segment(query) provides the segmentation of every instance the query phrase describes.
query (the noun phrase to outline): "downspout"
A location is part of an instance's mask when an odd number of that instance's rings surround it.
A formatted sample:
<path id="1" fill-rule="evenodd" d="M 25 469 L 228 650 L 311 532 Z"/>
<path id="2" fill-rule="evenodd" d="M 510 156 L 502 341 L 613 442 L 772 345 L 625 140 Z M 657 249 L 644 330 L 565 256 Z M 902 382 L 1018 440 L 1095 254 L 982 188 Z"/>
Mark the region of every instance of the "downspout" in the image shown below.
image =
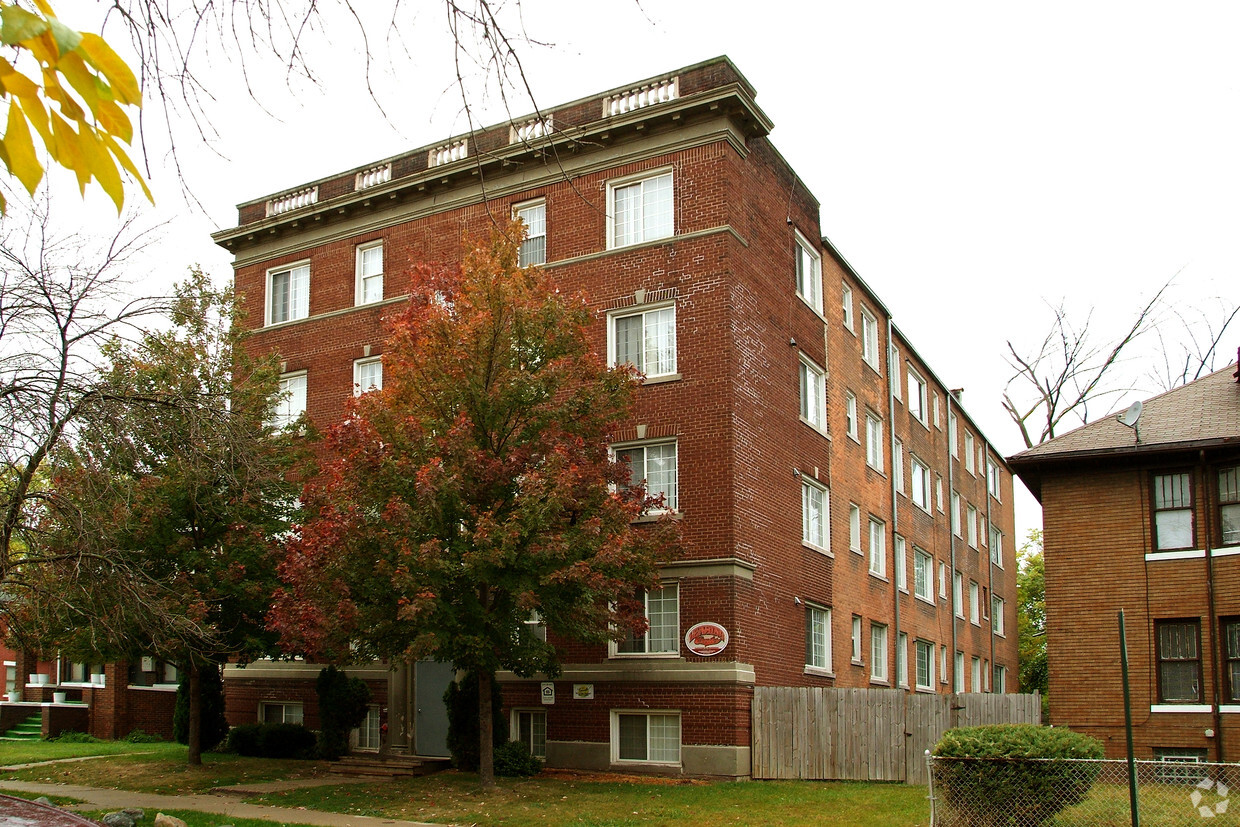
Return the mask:
<path id="1" fill-rule="evenodd" d="M 956 595 L 956 581 L 957 575 L 955 534 L 953 528 L 953 519 L 959 519 L 958 508 L 953 501 L 955 461 L 951 449 L 952 439 L 955 435 L 958 451 L 960 447 L 958 421 L 953 429 L 952 422 L 952 404 L 955 398 L 951 389 L 946 389 L 946 409 L 948 430 L 948 485 L 947 500 L 949 513 L 948 524 L 950 551 L 950 614 L 952 627 L 951 640 L 951 674 L 949 686 L 954 694 L 957 683 L 955 669 L 958 640 Z M 960 598 L 963 605 L 963 581 Z"/>
<path id="2" fill-rule="evenodd" d="M 1212 698 L 1212 705 L 1217 762 L 1224 762 L 1224 744 L 1220 706 L 1221 698 L 1220 685 L 1223 679 L 1219 666 L 1219 650 L 1224 643 L 1218 633 L 1220 629 L 1216 613 L 1213 562 L 1213 516 L 1211 504 L 1216 501 L 1211 495 L 1210 478 L 1207 469 L 1204 449 L 1199 452 L 1199 471 L 1206 502 L 1208 515 L 1205 521 L 1205 543 L 1206 581 L 1211 642 Z"/>
<path id="3" fill-rule="evenodd" d="M 893 569 L 891 581 L 893 588 L 893 620 L 894 632 L 892 645 L 896 653 L 895 666 L 895 685 L 899 687 L 899 670 L 901 653 L 904 657 L 904 664 L 906 676 L 908 672 L 907 646 L 902 654 L 899 649 L 901 628 L 900 621 L 900 596 L 898 575 L 899 567 L 895 564 L 896 544 L 895 540 L 898 527 L 898 482 L 896 478 L 896 440 L 894 416 L 894 392 L 892 386 L 893 377 L 898 381 L 899 375 L 891 372 L 899 368 L 891 364 L 893 324 L 888 314 L 887 327 L 888 357 L 888 402 L 889 442 L 891 449 L 891 472 L 890 476 L 891 492 L 891 541 Z M 907 569 L 905 575 L 907 580 Z"/>
<path id="4" fill-rule="evenodd" d="M 984 493 L 986 504 L 986 543 L 988 558 L 988 587 L 991 603 L 989 608 L 990 624 L 989 640 L 990 644 L 990 661 L 992 674 L 996 663 L 995 652 L 996 644 L 995 640 L 994 591 L 993 585 L 995 564 L 994 562 L 995 554 L 992 544 L 991 530 L 992 522 L 991 502 L 992 498 L 990 487 L 991 478 L 990 471 L 991 460 L 989 443 L 983 439 L 986 466 L 983 470 L 985 475 Z M 1016 595 L 1009 595 L 1008 599 L 1016 600 Z M 1017 667 L 1017 678 L 1019 681 L 1019 661 Z M 992 679 L 991 688 L 993 693 L 994 688 Z"/>

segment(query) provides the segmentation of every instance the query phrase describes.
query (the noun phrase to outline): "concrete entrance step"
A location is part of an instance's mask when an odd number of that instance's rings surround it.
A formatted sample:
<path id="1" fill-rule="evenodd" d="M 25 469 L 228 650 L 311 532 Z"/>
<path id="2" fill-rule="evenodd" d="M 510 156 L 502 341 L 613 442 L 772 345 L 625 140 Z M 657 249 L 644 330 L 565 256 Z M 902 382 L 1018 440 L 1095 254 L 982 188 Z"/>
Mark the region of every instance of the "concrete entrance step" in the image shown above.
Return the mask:
<path id="1" fill-rule="evenodd" d="M 408 777 L 426 775 L 449 768 L 451 763 L 448 758 L 395 755 L 384 756 L 360 754 L 351 754 L 331 764 L 330 772 L 337 775 L 391 777 Z"/>

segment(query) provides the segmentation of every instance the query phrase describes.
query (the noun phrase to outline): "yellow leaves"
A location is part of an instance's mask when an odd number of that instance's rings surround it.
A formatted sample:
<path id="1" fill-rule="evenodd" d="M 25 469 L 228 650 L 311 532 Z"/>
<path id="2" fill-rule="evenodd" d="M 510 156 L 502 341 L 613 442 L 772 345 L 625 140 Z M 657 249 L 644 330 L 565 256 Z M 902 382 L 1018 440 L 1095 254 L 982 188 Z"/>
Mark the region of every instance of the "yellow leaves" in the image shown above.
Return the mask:
<path id="1" fill-rule="evenodd" d="M 96 34 L 75 31 L 58 20 L 47 0 L 33 0 L 37 13 L 17 6 L 10 0 L 0 0 L 0 43 L 11 46 L 38 65 L 41 83 L 0 57 L 0 97 L 9 99 L 5 136 L 0 141 L 0 162 L 32 194 L 44 175 L 30 126 L 53 161 L 74 173 L 83 192 L 87 184 L 96 180 L 120 211 L 124 201 L 123 171 L 135 180 L 149 200 L 152 196 L 136 166 L 120 144 L 129 144 L 133 136 L 132 121 L 122 106 L 141 106 L 141 91 L 133 72 L 106 42 Z"/>

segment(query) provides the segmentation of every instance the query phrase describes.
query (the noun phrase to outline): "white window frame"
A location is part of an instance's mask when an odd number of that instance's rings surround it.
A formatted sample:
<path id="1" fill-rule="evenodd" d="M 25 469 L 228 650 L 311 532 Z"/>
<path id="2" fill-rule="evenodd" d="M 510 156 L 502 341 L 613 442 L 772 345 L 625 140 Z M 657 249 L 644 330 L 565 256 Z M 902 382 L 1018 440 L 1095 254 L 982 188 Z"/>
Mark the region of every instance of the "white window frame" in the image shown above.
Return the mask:
<path id="1" fill-rule="evenodd" d="M 954 535 L 959 538 L 963 536 L 962 532 L 961 517 L 961 499 L 958 492 L 952 491 L 950 497 L 951 508 L 950 515 L 950 520 L 951 530 Z"/>
<path id="2" fill-rule="evenodd" d="M 978 509 L 974 506 L 970 504 L 966 506 L 966 532 L 968 545 L 975 550 L 978 549 Z"/>
<path id="3" fill-rule="evenodd" d="M 989 528 L 990 543 L 989 545 L 990 559 L 993 564 L 1000 568 L 1004 567 L 1002 559 L 1003 534 L 992 522 Z"/>
<path id="4" fill-rule="evenodd" d="M 666 591 L 675 590 L 675 604 L 673 617 L 669 625 L 671 633 L 663 648 L 651 650 L 651 637 L 652 625 L 640 636 L 635 635 L 630 631 L 625 641 L 619 642 L 612 640 L 609 644 L 609 656 L 615 658 L 661 658 L 678 657 L 680 653 L 680 614 L 679 585 L 678 581 L 670 581 L 659 584 L 660 601 L 666 601 L 668 597 Z M 652 590 L 642 589 L 643 615 L 650 622 L 650 598 Z M 621 646 L 631 643 L 636 647 L 640 638 L 641 651 L 621 651 Z M 669 628 L 665 625 L 662 637 L 668 637 Z"/>
<path id="5" fill-rule="evenodd" d="M 901 688 L 909 688 L 908 671 L 908 643 L 909 637 L 907 632 L 900 631 L 897 635 L 896 660 L 896 669 L 897 685 Z"/>
<path id="6" fill-rule="evenodd" d="M 826 394 L 825 371 L 802 353 L 799 362 L 800 419 L 821 432 L 826 431 Z"/>
<path id="7" fill-rule="evenodd" d="M 863 361 L 875 370 L 881 373 L 880 358 L 878 350 L 879 346 L 878 323 L 877 319 L 863 304 L 861 308 L 862 324 L 862 353 Z"/>
<path id="8" fill-rule="evenodd" d="M 974 625 L 981 626 L 981 618 L 980 585 L 977 581 L 969 580 L 969 592 L 970 622 Z"/>
<path id="9" fill-rule="evenodd" d="M 525 744 L 533 756 L 542 759 L 546 759 L 546 735 L 547 715 L 545 709 L 523 708 L 518 707 L 512 709 L 510 719 L 510 740 L 525 743 L 522 738 L 521 725 L 521 716 L 529 716 L 529 730 L 530 742 Z M 540 752 L 536 747 L 537 743 L 535 723 L 540 718 L 542 722 L 541 730 L 542 740 L 542 748 Z"/>
<path id="10" fill-rule="evenodd" d="M 953 610 L 956 616 L 961 619 L 965 619 L 964 596 L 964 589 L 963 574 L 958 571 L 954 571 L 952 577 L 952 592 Z"/>
<path id="11" fill-rule="evenodd" d="M 959 459 L 958 419 L 957 415 L 953 412 L 949 412 L 947 417 L 949 449 L 953 458 Z"/>
<path id="12" fill-rule="evenodd" d="M 945 561 L 939 561 L 939 598 L 943 600 L 947 600 L 947 565 Z"/>
<path id="13" fill-rule="evenodd" d="M 884 465 L 883 460 L 884 449 L 883 442 L 883 423 L 881 418 L 871 412 L 867 411 L 866 416 L 867 423 L 866 461 L 868 466 L 881 473 Z"/>
<path id="14" fill-rule="evenodd" d="M 875 576 L 885 578 L 886 574 L 886 546 L 885 539 L 886 524 L 872 515 L 869 519 L 869 573 Z"/>
<path id="15" fill-rule="evenodd" d="M 935 653 L 935 643 L 918 639 L 914 641 L 915 655 L 915 688 L 919 691 L 934 691 Z M 925 668 L 923 671 L 923 659 L 925 664 Z"/>
<path id="16" fill-rule="evenodd" d="M 908 405 L 910 413 L 923 425 L 927 425 L 927 384 L 917 371 L 909 366 L 908 371 Z"/>
<path id="17" fill-rule="evenodd" d="M 353 390 L 354 396 L 360 396 L 373 390 L 381 390 L 383 385 L 382 366 L 382 356 L 376 356 L 355 360 L 353 364 Z M 365 387 L 361 386 L 364 380 L 363 373 L 366 369 L 377 365 L 379 370 L 377 383 L 373 382 Z"/>
<path id="18" fill-rule="evenodd" d="M 896 534 L 894 537 L 894 558 L 896 585 L 899 590 L 906 593 L 908 592 L 907 572 L 907 543 L 903 536 Z"/>
<path id="19" fill-rule="evenodd" d="M 914 455 L 910 455 L 912 467 L 911 499 L 914 505 L 927 513 L 931 513 L 930 494 L 931 481 L 929 467 Z M 921 482 L 919 487 L 919 478 Z"/>
<path id="20" fill-rule="evenodd" d="M 512 212 L 514 218 L 520 218 L 524 223 L 526 234 L 518 249 L 518 264 L 522 267 L 546 264 L 546 245 L 547 237 L 546 204 L 545 197 L 513 205 Z M 532 250 L 526 246 L 538 239 L 542 239 L 541 256 L 536 260 L 526 259 Z M 541 208 L 541 217 L 536 221 L 529 220 L 526 215 Z"/>
<path id="21" fill-rule="evenodd" d="M 987 476 L 988 490 L 991 496 L 1001 502 L 1001 472 L 998 464 L 988 459 L 987 462 Z"/>
<path id="22" fill-rule="evenodd" d="M 794 268 L 796 292 L 799 297 L 820 316 L 823 314 L 821 256 L 805 236 L 794 229 L 796 243 Z"/>
<path id="23" fill-rule="evenodd" d="M 383 239 L 358 245 L 356 249 L 355 280 L 355 306 L 361 306 L 376 303 L 382 301 L 384 297 L 385 252 Z M 366 253 L 377 249 L 379 253 L 379 272 L 365 273 L 365 267 Z M 368 282 L 373 282 L 377 280 L 377 297 L 371 295 L 368 299 L 367 294 Z"/>
<path id="24" fill-rule="evenodd" d="M 971 669 L 969 689 L 973 692 L 982 692 L 982 665 L 981 658 L 977 656 L 972 656 L 970 665 Z"/>
<path id="25" fill-rule="evenodd" d="M 858 615 L 852 615 L 851 643 L 851 663 L 858 665 L 863 665 L 862 654 L 862 642 L 863 618 Z"/>
<path id="26" fill-rule="evenodd" d="M 941 430 L 941 408 L 940 397 L 938 393 L 934 391 L 932 405 L 933 423 L 935 428 Z"/>
<path id="27" fill-rule="evenodd" d="M 607 182 L 607 213 L 606 217 L 607 243 L 607 250 L 617 249 L 675 236 L 675 183 L 671 168 L 655 169 Z M 616 199 L 618 192 L 635 186 L 641 186 L 641 237 L 621 242 L 617 238 L 617 218 Z M 645 213 L 648 208 L 646 187 L 666 178 L 670 202 L 668 206 L 668 226 L 660 224 L 649 238 L 645 236 Z"/>
<path id="28" fill-rule="evenodd" d="M 964 433 L 964 444 L 965 462 L 966 470 L 972 475 L 976 475 L 975 447 L 973 435 L 966 429 Z"/>
<path id="29" fill-rule="evenodd" d="M 304 724 L 304 705 L 301 701 L 269 700 L 258 701 L 258 722 L 263 723 L 287 723 Z M 267 717 L 267 710 L 268 706 L 280 706 L 282 709 L 280 721 L 269 721 Z M 289 709 L 297 710 L 296 720 L 289 720 Z"/>
<path id="30" fill-rule="evenodd" d="M 944 513 L 943 482 L 941 474 L 936 474 L 935 483 L 935 496 L 938 513 Z"/>
<path id="31" fill-rule="evenodd" d="M 832 675 L 831 608 L 807 601 L 805 605 L 806 611 L 806 655 L 805 672 L 811 674 Z"/>
<path id="32" fill-rule="evenodd" d="M 829 490 L 820 483 L 803 474 L 801 478 L 802 482 L 802 543 L 817 550 L 829 553 L 829 535 L 830 517 Z"/>
<path id="33" fill-rule="evenodd" d="M 619 366 L 617 326 L 618 320 L 641 317 L 641 333 L 642 337 L 641 356 L 642 364 L 632 366 L 643 374 L 647 382 L 653 379 L 666 379 L 678 377 L 677 318 L 675 301 L 639 305 L 608 312 L 607 330 L 608 342 L 608 363 L 614 366 Z M 659 321 L 647 321 L 657 316 L 661 320 L 666 310 L 671 310 L 670 337 L 671 365 L 655 366 L 657 372 L 648 372 L 647 339 L 653 325 Z"/>
<path id="34" fill-rule="evenodd" d="M 861 513 L 859 505 L 850 502 L 849 511 L 849 547 L 850 551 L 859 554 L 863 553 L 861 542 Z"/>
<path id="35" fill-rule="evenodd" d="M 858 414 L 857 397 L 850 391 L 846 391 L 846 404 L 845 408 L 846 422 L 846 430 L 847 436 L 856 442 L 860 443 L 858 419 Z"/>
<path id="36" fill-rule="evenodd" d="M 611 722 L 611 760 L 613 764 L 679 766 L 681 762 L 683 729 L 680 710 L 613 709 L 610 716 Z M 624 758 L 620 757 L 620 718 L 626 716 L 640 716 L 646 718 L 646 757 L 642 759 Z M 674 717 L 676 725 L 676 757 L 672 759 L 654 759 L 650 758 L 652 744 L 651 739 L 651 718 L 662 718 L 664 723 Z"/>
<path id="37" fill-rule="evenodd" d="M 934 592 L 934 559 L 930 554 L 914 545 L 914 596 L 931 604 L 935 603 Z M 923 571 L 925 576 L 918 577 Z"/>
<path id="38" fill-rule="evenodd" d="M 853 292 L 851 287 L 846 284 L 842 284 L 841 298 L 843 318 L 843 324 L 846 329 L 855 335 L 854 322 Z"/>
<path id="39" fill-rule="evenodd" d="M 905 494 L 904 453 L 904 442 L 898 438 L 894 438 L 893 455 L 893 468 L 892 472 L 894 479 L 896 492 L 900 494 Z"/>
<path id="40" fill-rule="evenodd" d="M 991 624 L 993 633 L 998 636 L 1002 637 L 1006 637 L 1005 630 L 1005 618 L 1004 614 L 1005 606 L 1004 598 L 991 594 Z"/>
<path id="41" fill-rule="evenodd" d="M 948 648 L 946 644 L 940 644 L 940 670 L 939 677 L 942 684 L 948 683 Z"/>
<path id="42" fill-rule="evenodd" d="M 1007 670 L 1005 665 L 995 664 L 992 669 L 994 680 L 991 687 L 991 692 L 1001 694 L 1006 693 L 1006 678 Z"/>
<path id="43" fill-rule="evenodd" d="M 671 445 L 676 466 L 669 490 L 646 488 L 647 497 L 661 493 L 665 494 L 663 507 L 650 509 L 650 514 L 677 513 L 679 504 L 679 453 L 677 440 L 671 440 L 650 440 L 631 442 L 613 445 L 611 449 L 614 456 L 618 458 L 620 453 L 637 449 L 643 449 L 643 476 L 638 478 L 634 471 L 630 480 L 630 485 L 649 480 L 649 449 Z"/>
<path id="44" fill-rule="evenodd" d="M 871 633 L 870 650 L 871 657 L 870 664 L 870 681 L 884 683 L 889 682 L 888 669 L 888 653 L 887 649 L 888 631 L 887 625 L 871 621 L 870 628 Z"/>
<path id="45" fill-rule="evenodd" d="M 289 323 L 309 317 L 310 269 L 310 260 L 304 260 L 267 269 L 265 281 L 264 326 Z M 289 301 L 288 316 L 277 321 L 273 312 L 274 306 L 273 282 L 276 277 L 285 274 L 289 274 Z M 297 291 L 298 284 L 304 284 L 304 288 Z"/>
<path id="46" fill-rule="evenodd" d="M 954 656 L 952 680 L 953 692 L 960 693 L 965 691 L 964 682 L 964 663 L 965 653 L 957 649 Z"/>
<path id="47" fill-rule="evenodd" d="M 302 370 L 279 375 L 275 404 L 267 424 L 276 429 L 289 427 L 305 413 L 307 403 L 308 371 Z"/>

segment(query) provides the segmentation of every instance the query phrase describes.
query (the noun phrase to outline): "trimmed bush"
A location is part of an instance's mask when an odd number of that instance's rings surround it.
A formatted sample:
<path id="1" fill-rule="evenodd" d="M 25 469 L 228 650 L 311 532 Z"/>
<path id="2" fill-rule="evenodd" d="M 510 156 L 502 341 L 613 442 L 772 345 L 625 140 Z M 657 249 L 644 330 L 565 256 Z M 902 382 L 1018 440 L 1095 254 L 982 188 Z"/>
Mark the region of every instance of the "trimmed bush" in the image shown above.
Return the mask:
<path id="1" fill-rule="evenodd" d="M 518 741 L 509 741 L 494 749 L 494 771 L 496 776 L 505 777 L 526 777 L 536 775 L 542 771 L 543 763 L 540 759 L 532 755 L 526 745 Z"/>
<path id="2" fill-rule="evenodd" d="M 288 759 L 309 758 L 313 756 L 316 742 L 315 734 L 300 724 L 282 723 L 244 724 L 231 729 L 228 734 L 227 750 L 243 756 Z"/>
<path id="3" fill-rule="evenodd" d="M 145 743 L 159 743 L 165 740 L 157 734 L 147 733 L 143 729 L 138 728 L 133 730 L 121 739 L 123 742 L 140 744 Z"/>
<path id="4" fill-rule="evenodd" d="M 463 683 L 452 682 L 448 686 L 444 696 L 448 717 L 447 745 L 455 767 L 465 772 L 478 772 L 480 763 L 478 678 L 473 672 L 464 676 Z M 496 750 L 507 741 L 508 728 L 502 712 L 502 698 L 499 683 L 491 676 L 493 746 Z"/>
<path id="5" fill-rule="evenodd" d="M 99 743 L 99 739 L 88 733 L 69 730 L 63 730 L 57 737 L 50 740 L 62 743 Z"/>
<path id="6" fill-rule="evenodd" d="M 935 764 L 934 791 L 968 824 L 983 827 L 1037 827 L 1051 820 L 1059 811 L 1085 799 L 1100 769 L 1101 765 L 1064 759 L 1103 759 L 1103 744 L 1094 738 L 1065 729 L 1028 724 L 1005 724 L 947 730 L 934 750 L 935 757 L 953 759 Z"/>
<path id="7" fill-rule="evenodd" d="M 320 727 L 318 742 L 319 757 L 329 760 L 335 760 L 348 752 L 350 731 L 361 724 L 365 719 L 371 695 L 369 687 L 361 679 L 347 675 L 332 665 L 320 671 L 316 681 L 316 687 L 319 703 Z"/>
<path id="8" fill-rule="evenodd" d="M 200 747 L 203 752 L 211 750 L 223 741 L 229 730 L 225 709 L 221 670 L 219 666 L 207 665 L 200 668 L 201 718 Z M 178 743 L 188 744 L 189 722 L 189 669 L 182 670 L 182 678 L 177 690 L 173 718 L 173 736 Z"/>

